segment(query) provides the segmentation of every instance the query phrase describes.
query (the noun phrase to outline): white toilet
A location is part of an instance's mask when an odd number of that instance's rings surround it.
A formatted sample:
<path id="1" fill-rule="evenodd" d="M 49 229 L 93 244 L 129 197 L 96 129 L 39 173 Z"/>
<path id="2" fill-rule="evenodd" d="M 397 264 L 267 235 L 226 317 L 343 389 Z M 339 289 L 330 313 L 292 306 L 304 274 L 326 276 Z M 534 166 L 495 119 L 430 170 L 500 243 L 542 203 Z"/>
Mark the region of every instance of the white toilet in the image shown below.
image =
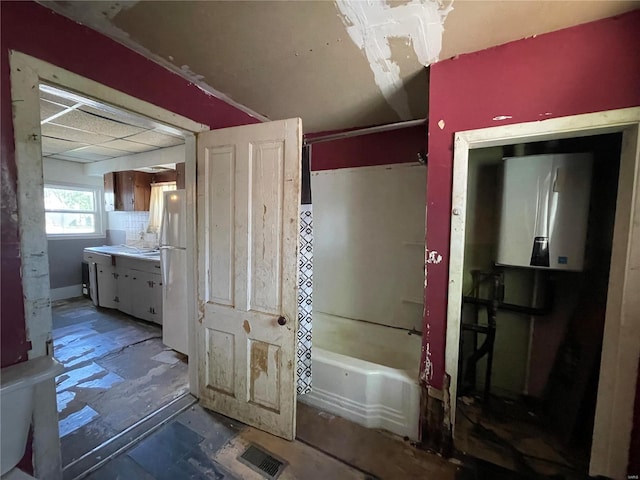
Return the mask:
<path id="1" fill-rule="evenodd" d="M 0 480 L 9 480 L 32 479 L 34 478 L 15 467 L 24 455 L 33 412 L 34 388 L 38 383 L 53 378 L 65 369 L 55 358 L 43 356 L 38 358 L 17 364 L 0 370 L 0 470 Z"/>

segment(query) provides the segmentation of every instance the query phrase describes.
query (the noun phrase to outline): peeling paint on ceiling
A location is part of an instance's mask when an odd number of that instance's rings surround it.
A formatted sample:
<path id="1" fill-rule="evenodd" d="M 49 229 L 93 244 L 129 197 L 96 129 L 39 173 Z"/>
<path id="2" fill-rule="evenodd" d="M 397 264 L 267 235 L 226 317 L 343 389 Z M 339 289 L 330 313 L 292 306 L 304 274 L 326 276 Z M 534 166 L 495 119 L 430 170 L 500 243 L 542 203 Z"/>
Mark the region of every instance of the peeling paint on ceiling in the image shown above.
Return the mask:
<path id="1" fill-rule="evenodd" d="M 405 91 L 398 63 L 393 59 L 390 44 L 391 39 L 398 38 L 406 39 L 407 44 L 412 46 L 419 62 L 426 67 L 438 59 L 442 46 L 442 37 L 444 30 L 444 22 L 449 12 L 453 9 L 452 0 L 446 4 L 439 0 L 411 0 L 407 3 L 396 6 L 388 5 L 385 0 L 364 1 L 336 0 L 336 5 L 343 17 L 348 33 L 352 40 L 366 55 L 376 83 L 382 94 L 403 121 L 411 118 L 409 99 Z"/>
<path id="2" fill-rule="evenodd" d="M 381 124 L 426 117 L 428 110 L 428 65 L 438 60 L 618 14 L 640 7 L 640 0 L 539 0 L 517 1 L 491 0 L 455 0 L 453 10 L 449 0 L 292 1 L 129 1 L 62 1 L 39 0 L 43 5 L 108 36 L 180 75 L 206 92 L 228 102 L 262 121 L 302 116 L 305 133 Z"/>

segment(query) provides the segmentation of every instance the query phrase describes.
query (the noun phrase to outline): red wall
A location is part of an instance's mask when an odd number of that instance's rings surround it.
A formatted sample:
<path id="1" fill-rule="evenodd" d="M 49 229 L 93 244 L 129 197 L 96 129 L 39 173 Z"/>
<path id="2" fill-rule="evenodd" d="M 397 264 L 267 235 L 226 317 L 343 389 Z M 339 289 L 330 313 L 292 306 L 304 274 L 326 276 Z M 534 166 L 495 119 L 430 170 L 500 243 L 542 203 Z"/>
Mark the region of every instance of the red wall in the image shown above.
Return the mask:
<path id="1" fill-rule="evenodd" d="M 385 132 L 371 134 L 319 143 L 312 145 L 311 169 L 315 171 L 320 170 L 381 165 L 389 164 L 418 162 L 418 152 L 426 152 L 426 126 L 418 126 Z M 305 135 L 305 138 L 310 139 L 334 132 L 325 132 Z"/>
<path id="2" fill-rule="evenodd" d="M 440 389 L 443 383 L 449 253 L 453 147 L 454 132 L 500 125 L 534 121 L 550 118 L 640 105 L 640 10 L 628 14 L 514 42 L 501 46 L 437 63 L 430 68 L 429 153 L 427 200 L 427 248 L 444 256 L 441 263 L 428 265 L 425 298 L 425 332 L 424 357 L 429 351 L 430 384 Z M 499 116 L 509 116 L 507 120 L 493 120 Z M 640 420 L 636 415 L 636 426 Z"/>
<path id="3" fill-rule="evenodd" d="M 204 92 L 175 74 L 104 36 L 31 2 L 11 2 L 1 1 L 1 16 L 0 81 L 1 85 L 0 110 L 1 129 L 0 144 L 2 159 L 0 172 L 2 181 L 1 196 L 1 269 L 1 360 L 3 367 L 25 359 L 28 347 L 25 337 L 24 314 L 20 276 L 20 255 L 17 220 L 16 191 L 16 170 L 13 139 L 8 53 L 11 49 L 23 52 L 61 67 L 214 128 L 253 123 L 259 121 L 232 106 Z"/>

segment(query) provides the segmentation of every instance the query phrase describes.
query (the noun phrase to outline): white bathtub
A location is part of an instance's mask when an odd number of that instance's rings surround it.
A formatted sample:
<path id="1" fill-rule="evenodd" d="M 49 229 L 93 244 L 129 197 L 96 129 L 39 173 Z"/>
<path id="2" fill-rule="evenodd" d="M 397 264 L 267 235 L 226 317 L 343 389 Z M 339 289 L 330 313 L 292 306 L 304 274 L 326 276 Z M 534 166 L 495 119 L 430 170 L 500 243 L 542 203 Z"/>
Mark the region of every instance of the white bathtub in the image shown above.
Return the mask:
<path id="1" fill-rule="evenodd" d="M 341 318 L 314 312 L 312 360 L 312 392 L 299 397 L 300 401 L 368 427 L 384 429 L 396 434 L 418 440 L 420 394 L 418 376 L 421 346 L 420 335 L 410 335 L 405 331 Z"/>

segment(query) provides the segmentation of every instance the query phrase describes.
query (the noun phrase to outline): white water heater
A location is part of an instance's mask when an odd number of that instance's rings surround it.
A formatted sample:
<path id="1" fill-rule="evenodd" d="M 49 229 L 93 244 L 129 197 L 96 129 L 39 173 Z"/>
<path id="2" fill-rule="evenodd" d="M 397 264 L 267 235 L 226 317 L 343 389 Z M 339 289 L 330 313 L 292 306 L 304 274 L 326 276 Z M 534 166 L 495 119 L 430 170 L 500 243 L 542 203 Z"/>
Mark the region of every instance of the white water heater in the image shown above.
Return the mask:
<path id="1" fill-rule="evenodd" d="M 503 158 L 503 186 L 497 265 L 545 269 L 579 271 L 583 269 L 589 207 L 593 159 L 590 153 L 556 154 Z"/>

